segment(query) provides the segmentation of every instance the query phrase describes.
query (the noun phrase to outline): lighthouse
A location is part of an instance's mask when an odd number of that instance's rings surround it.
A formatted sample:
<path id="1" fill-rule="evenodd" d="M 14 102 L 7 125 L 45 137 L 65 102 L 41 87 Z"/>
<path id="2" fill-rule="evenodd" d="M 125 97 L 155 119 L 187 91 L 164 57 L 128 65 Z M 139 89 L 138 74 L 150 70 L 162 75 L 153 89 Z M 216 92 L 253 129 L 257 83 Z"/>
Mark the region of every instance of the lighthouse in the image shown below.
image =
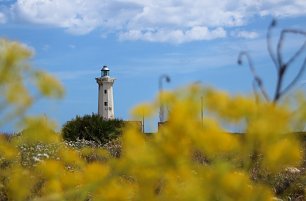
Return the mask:
<path id="1" fill-rule="evenodd" d="M 98 84 L 98 115 L 100 115 L 104 119 L 108 120 L 110 119 L 114 119 L 114 110 L 113 91 L 113 86 L 115 79 L 110 77 L 109 74 L 110 69 L 106 66 L 102 66 L 104 67 L 101 70 L 101 77 L 96 78 L 96 80 Z"/>

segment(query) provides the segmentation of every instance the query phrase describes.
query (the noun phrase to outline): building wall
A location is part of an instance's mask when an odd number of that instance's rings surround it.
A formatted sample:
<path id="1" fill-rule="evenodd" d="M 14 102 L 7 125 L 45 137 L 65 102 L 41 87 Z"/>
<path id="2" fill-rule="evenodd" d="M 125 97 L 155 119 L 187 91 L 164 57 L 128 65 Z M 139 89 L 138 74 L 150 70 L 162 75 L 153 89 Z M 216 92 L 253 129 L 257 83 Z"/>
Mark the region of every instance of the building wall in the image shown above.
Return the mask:
<path id="1" fill-rule="evenodd" d="M 98 114 L 104 118 L 105 119 L 113 119 L 115 118 L 114 114 L 114 110 L 113 91 L 113 84 L 115 79 L 111 78 L 107 76 L 107 77 L 96 78 L 97 82 L 99 85 L 99 89 L 98 108 Z"/>

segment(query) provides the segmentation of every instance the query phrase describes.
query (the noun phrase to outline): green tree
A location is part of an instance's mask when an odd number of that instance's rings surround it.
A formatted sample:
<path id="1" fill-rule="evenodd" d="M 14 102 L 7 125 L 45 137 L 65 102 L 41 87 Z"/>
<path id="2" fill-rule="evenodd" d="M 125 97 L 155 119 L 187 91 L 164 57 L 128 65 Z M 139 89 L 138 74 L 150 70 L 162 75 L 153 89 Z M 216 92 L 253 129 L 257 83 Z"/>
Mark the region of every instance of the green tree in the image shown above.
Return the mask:
<path id="1" fill-rule="evenodd" d="M 104 144 L 111 140 L 116 138 L 121 135 L 124 124 L 123 120 L 116 119 L 110 120 L 106 120 L 96 114 L 86 115 L 82 117 L 78 116 L 71 120 L 65 123 L 62 130 L 63 140 L 74 141 L 78 139 L 82 139 L 94 141 L 100 144 Z"/>

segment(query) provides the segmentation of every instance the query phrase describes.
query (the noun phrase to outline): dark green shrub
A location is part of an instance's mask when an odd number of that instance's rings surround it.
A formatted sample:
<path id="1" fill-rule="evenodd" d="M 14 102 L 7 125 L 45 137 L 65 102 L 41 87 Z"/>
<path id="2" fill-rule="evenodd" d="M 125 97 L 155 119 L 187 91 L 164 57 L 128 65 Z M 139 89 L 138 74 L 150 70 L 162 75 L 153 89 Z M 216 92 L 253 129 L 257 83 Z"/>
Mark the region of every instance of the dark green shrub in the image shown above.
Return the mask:
<path id="1" fill-rule="evenodd" d="M 100 144 L 104 144 L 111 140 L 116 138 L 121 135 L 124 124 L 123 120 L 116 119 L 110 120 L 106 120 L 96 114 L 86 115 L 82 117 L 78 116 L 70 121 L 66 122 L 63 127 L 62 130 L 63 139 L 69 141 L 75 141 L 78 139 L 83 139 L 96 142 Z"/>

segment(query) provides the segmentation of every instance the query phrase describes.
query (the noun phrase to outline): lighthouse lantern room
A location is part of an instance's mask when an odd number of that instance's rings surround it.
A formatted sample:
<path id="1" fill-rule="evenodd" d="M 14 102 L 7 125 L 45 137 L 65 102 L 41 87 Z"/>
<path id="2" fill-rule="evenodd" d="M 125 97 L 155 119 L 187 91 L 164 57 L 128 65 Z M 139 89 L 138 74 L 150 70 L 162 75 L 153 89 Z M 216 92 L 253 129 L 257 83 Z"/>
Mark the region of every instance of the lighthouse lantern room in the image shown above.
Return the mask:
<path id="1" fill-rule="evenodd" d="M 114 110 L 113 91 L 113 86 L 115 79 L 110 77 L 109 74 L 110 69 L 106 66 L 102 66 L 104 67 L 101 70 L 101 77 L 97 78 L 96 79 L 96 80 L 98 84 L 98 115 L 102 116 L 105 120 L 114 119 Z"/>

